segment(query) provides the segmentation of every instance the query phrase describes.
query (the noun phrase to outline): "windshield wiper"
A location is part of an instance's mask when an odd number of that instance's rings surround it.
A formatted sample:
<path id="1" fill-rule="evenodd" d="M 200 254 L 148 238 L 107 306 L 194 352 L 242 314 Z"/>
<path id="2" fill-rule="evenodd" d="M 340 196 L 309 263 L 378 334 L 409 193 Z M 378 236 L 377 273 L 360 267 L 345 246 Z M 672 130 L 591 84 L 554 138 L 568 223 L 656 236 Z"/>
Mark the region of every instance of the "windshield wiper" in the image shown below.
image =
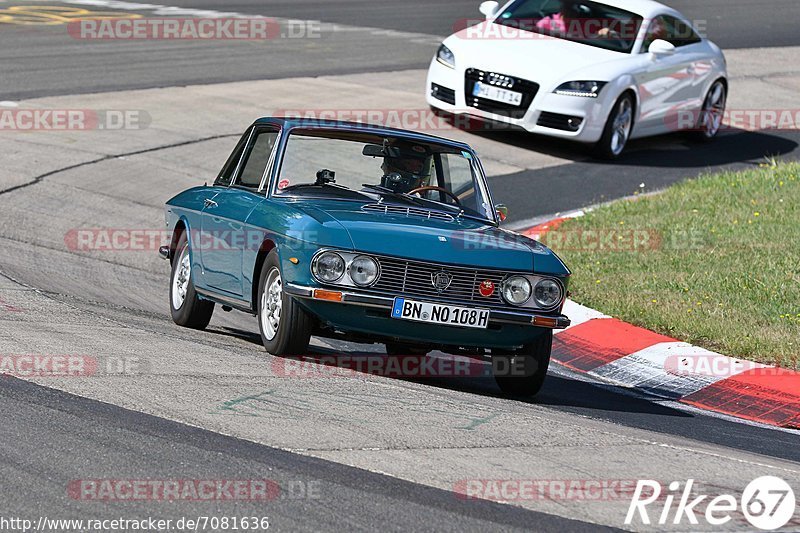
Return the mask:
<path id="1" fill-rule="evenodd" d="M 416 206 L 425 207 L 423 199 L 414 197 L 406 193 L 397 192 L 387 187 L 371 184 L 363 184 L 362 186 L 367 189 L 377 192 L 383 196 L 389 196 L 389 197 L 401 199 Z"/>

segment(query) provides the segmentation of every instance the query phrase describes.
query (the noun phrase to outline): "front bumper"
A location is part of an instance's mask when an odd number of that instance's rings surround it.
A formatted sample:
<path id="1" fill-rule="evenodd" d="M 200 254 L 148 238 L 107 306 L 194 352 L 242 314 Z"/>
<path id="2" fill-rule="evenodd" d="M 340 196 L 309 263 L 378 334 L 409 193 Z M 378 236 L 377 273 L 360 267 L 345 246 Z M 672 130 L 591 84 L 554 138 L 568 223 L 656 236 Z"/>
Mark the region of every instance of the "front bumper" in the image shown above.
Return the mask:
<path id="1" fill-rule="evenodd" d="M 490 129 L 498 129 L 504 126 L 510 129 L 521 129 L 528 132 L 586 143 L 595 143 L 601 138 L 610 107 L 614 102 L 613 92 L 609 90 L 601 91 L 599 98 L 586 98 L 554 94 L 549 86 L 541 86 L 532 101 L 521 117 L 514 117 L 490 112 L 470 106 L 465 97 L 465 68 L 452 69 L 444 66 L 434 59 L 430 64 L 426 86 L 426 101 L 431 107 L 452 115 L 472 117 L 491 125 Z M 434 96 L 433 85 L 453 91 L 454 100 L 446 101 Z M 573 120 L 580 123 L 575 129 L 558 125 Z M 471 127 L 472 122 L 464 121 L 467 127 Z"/>
<path id="2" fill-rule="evenodd" d="M 394 298 L 361 293 L 350 291 L 333 291 L 326 289 L 322 290 L 318 288 L 286 283 L 283 289 L 287 294 L 300 299 L 315 300 L 330 302 L 330 298 L 320 298 L 315 295 L 315 291 L 320 290 L 327 294 L 333 292 L 341 295 L 341 299 L 335 302 L 341 304 L 385 310 L 387 311 L 387 318 L 393 307 Z M 506 324 L 518 326 L 528 326 L 549 329 L 566 329 L 570 324 L 570 319 L 563 315 L 555 316 L 522 311 L 511 311 L 490 309 L 489 324 Z M 457 329 L 450 326 L 440 326 L 449 329 Z M 469 306 L 472 304 L 463 304 Z"/>

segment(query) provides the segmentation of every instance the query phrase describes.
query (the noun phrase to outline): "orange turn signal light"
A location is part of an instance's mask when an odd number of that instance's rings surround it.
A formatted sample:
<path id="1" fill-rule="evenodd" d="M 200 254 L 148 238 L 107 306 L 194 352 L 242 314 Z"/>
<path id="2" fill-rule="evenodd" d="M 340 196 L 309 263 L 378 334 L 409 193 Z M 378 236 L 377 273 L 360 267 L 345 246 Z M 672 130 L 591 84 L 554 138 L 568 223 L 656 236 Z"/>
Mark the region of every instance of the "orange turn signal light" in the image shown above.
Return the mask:
<path id="1" fill-rule="evenodd" d="M 557 327 L 558 323 L 557 319 L 537 316 L 534 317 L 532 322 L 534 326 L 539 326 L 553 328 Z"/>
<path id="2" fill-rule="evenodd" d="M 329 301 L 342 302 L 343 295 L 341 292 L 324 290 L 320 289 L 315 289 L 313 294 L 315 299 L 325 300 Z"/>

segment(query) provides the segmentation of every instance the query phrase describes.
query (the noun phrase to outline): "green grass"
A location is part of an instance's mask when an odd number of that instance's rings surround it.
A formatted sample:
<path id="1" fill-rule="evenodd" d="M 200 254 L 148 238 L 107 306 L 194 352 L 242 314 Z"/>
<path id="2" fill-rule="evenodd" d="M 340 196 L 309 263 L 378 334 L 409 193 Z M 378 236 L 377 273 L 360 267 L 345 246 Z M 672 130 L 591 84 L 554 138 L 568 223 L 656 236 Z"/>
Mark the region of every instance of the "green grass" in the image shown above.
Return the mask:
<path id="1" fill-rule="evenodd" d="M 559 228 L 541 239 L 558 253 L 573 271 L 571 289 L 573 300 L 638 325 L 723 354 L 800 370 L 800 212 L 800 164 L 767 164 L 757 169 L 704 176 L 675 185 L 660 193 L 612 203 L 577 219 L 567 221 Z"/>

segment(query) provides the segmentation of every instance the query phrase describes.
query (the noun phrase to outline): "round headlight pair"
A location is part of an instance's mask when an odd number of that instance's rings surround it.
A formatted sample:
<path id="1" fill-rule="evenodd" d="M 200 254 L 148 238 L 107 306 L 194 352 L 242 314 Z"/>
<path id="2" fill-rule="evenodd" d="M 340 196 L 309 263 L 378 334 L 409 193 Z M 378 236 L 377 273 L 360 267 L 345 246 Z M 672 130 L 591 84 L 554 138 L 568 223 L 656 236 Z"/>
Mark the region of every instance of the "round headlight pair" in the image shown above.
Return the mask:
<path id="1" fill-rule="evenodd" d="M 334 283 L 340 280 L 345 273 L 346 265 L 345 261 L 339 253 L 326 251 L 317 256 L 312 265 L 312 272 L 316 278 L 320 281 L 328 283 Z M 361 286 L 367 286 L 375 282 L 379 273 L 379 267 L 377 262 L 371 257 L 361 255 L 354 258 L 350 264 L 349 271 L 349 275 L 354 284 Z"/>
<path id="2" fill-rule="evenodd" d="M 542 279 L 533 288 L 527 277 L 516 275 L 508 278 L 503 282 L 502 292 L 504 299 L 509 303 L 513 305 L 523 305 L 533 296 L 536 304 L 542 308 L 549 308 L 558 304 L 562 298 L 562 290 L 560 285 L 552 279 Z"/>

